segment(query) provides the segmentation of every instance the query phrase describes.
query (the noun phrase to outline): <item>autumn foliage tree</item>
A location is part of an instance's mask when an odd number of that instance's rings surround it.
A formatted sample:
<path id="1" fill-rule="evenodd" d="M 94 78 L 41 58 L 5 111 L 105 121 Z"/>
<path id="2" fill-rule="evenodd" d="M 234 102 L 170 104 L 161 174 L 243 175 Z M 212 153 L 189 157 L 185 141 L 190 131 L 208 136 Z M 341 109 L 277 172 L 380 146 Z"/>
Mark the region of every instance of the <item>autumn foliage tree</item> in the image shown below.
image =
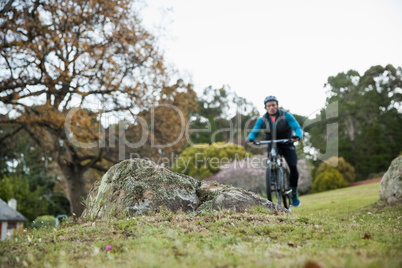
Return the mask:
<path id="1" fill-rule="evenodd" d="M 82 199 L 87 195 L 83 175 L 90 168 L 105 170 L 107 166 L 118 160 L 109 158 L 108 142 L 103 142 L 106 135 L 100 121 L 102 115 L 114 112 L 124 116 L 135 116 L 160 101 L 161 90 L 170 86 L 163 58 L 157 48 L 155 38 L 142 26 L 137 1 L 123 0 L 9 0 L 1 7 L 0 26 L 0 105 L 0 124 L 7 127 L 7 132 L 0 132 L 0 143 L 4 144 L 23 131 L 29 134 L 30 138 L 38 143 L 42 149 L 50 152 L 57 163 L 65 179 L 73 212 L 79 215 L 83 210 Z"/>

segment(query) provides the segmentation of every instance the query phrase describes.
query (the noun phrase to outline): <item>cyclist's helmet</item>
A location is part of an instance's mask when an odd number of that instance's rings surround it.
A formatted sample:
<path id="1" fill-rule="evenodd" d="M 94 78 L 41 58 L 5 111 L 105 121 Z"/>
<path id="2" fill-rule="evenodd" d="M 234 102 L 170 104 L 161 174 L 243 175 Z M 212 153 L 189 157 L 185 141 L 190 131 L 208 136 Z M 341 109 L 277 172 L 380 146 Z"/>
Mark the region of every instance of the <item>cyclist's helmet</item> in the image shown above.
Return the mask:
<path id="1" fill-rule="evenodd" d="M 267 102 L 272 101 L 276 101 L 278 105 L 278 100 L 275 96 L 269 95 L 271 96 L 267 96 L 264 100 L 264 106 L 265 106 Z"/>

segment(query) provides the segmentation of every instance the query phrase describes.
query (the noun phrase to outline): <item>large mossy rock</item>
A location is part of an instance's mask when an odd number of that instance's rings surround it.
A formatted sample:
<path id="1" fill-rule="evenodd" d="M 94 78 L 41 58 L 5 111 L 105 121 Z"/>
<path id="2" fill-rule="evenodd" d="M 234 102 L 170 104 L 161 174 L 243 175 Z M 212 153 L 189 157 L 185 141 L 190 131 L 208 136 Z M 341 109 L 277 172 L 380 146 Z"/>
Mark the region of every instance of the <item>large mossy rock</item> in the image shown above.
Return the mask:
<path id="1" fill-rule="evenodd" d="M 96 182 L 89 193 L 86 202 L 86 208 L 82 215 L 85 218 L 97 218 L 123 216 L 128 215 L 133 216 L 158 211 L 162 208 L 170 210 L 174 212 L 179 211 L 194 211 L 228 209 L 232 209 L 241 212 L 253 206 L 261 206 L 273 211 L 288 212 L 286 209 L 250 192 L 237 188 L 216 183 L 204 183 L 185 175 L 173 172 L 165 168 L 159 166 L 149 160 L 139 159 L 131 159 L 120 162 L 109 169 L 100 182 Z"/>
<path id="2" fill-rule="evenodd" d="M 101 218 L 105 216 L 117 216 L 121 214 L 137 215 L 145 212 L 156 211 L 162 206 L 170 210 L 175 211 L 181 209 L 184 211 L 190 210 L 194 210 L 198 207 L 199 201 L 196 191 L 199 182 L 187 176 L 172 172 L 166 169 L 156 165 L 151 161 L 140 159 L 129 159 L 121 162 L 111 167 L 102 178 L 100 182 L 95 183 L 88 195 L 86 202 L 86 208 L 82 215 Z"/>
<path id="3" fill-rule="evenodd" d="M 387 172 L 386 172 L 381 180 L 380 189 L 380 200 L 390 205 L 397 204 L 402 204 L 402 156 L 400 156 L 393 160 Z"/>
<path id="4" fill-rule="evenodd" d="M 307 165 L 306 159 L 299 159 L 297 163 L 297 168 L 299 173 L 298 190 L 299 194 L 303 195 L 308 193 L 312 187 L 313 181 L 311 173 L 311 169 L 312 168 Z"/>

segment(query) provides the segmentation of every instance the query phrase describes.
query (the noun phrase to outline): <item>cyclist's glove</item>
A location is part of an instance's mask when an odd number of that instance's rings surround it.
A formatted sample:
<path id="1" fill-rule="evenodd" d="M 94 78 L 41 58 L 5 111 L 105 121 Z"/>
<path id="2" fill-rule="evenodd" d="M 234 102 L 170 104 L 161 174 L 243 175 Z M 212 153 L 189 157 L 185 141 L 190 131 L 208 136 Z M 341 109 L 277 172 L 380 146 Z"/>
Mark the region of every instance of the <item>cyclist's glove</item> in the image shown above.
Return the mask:
<path id="1" fill-rule="evenodd" d="M 300 140 L 301 139 L 297 136 L 292 136 L 291 139 L 296 139 Z"/>
<path id="2" fill-rule="evenodd" d="M 247 139 L 246 142 L 249 143 L 253 143 L 254 141 L 255 140 Z"/>

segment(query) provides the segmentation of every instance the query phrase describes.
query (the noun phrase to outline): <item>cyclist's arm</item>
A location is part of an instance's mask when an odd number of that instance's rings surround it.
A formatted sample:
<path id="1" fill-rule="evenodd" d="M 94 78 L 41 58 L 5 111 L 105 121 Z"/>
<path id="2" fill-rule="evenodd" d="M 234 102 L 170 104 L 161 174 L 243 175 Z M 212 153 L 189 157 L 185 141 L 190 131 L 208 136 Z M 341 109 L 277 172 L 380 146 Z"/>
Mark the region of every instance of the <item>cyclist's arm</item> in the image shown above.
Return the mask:
<path id="1" fill-rule="evenodd" d="M 256 122 L 253 128 L 249 134 L 247 138 L 247 140 L 254 141 L 257 137 L 263 127 L 263 119 L 261 116 Z"/>
<path id="2" fill-rule="evenodd" d="M 303 135 L 303 131 L 300 125 L 297 121 L 292 114 L 288 113 L 286 113 L 286 120 L 291 128 L 295 131 L 295 136 L 298 136 L 300 140 L 302 139 Z"/>

